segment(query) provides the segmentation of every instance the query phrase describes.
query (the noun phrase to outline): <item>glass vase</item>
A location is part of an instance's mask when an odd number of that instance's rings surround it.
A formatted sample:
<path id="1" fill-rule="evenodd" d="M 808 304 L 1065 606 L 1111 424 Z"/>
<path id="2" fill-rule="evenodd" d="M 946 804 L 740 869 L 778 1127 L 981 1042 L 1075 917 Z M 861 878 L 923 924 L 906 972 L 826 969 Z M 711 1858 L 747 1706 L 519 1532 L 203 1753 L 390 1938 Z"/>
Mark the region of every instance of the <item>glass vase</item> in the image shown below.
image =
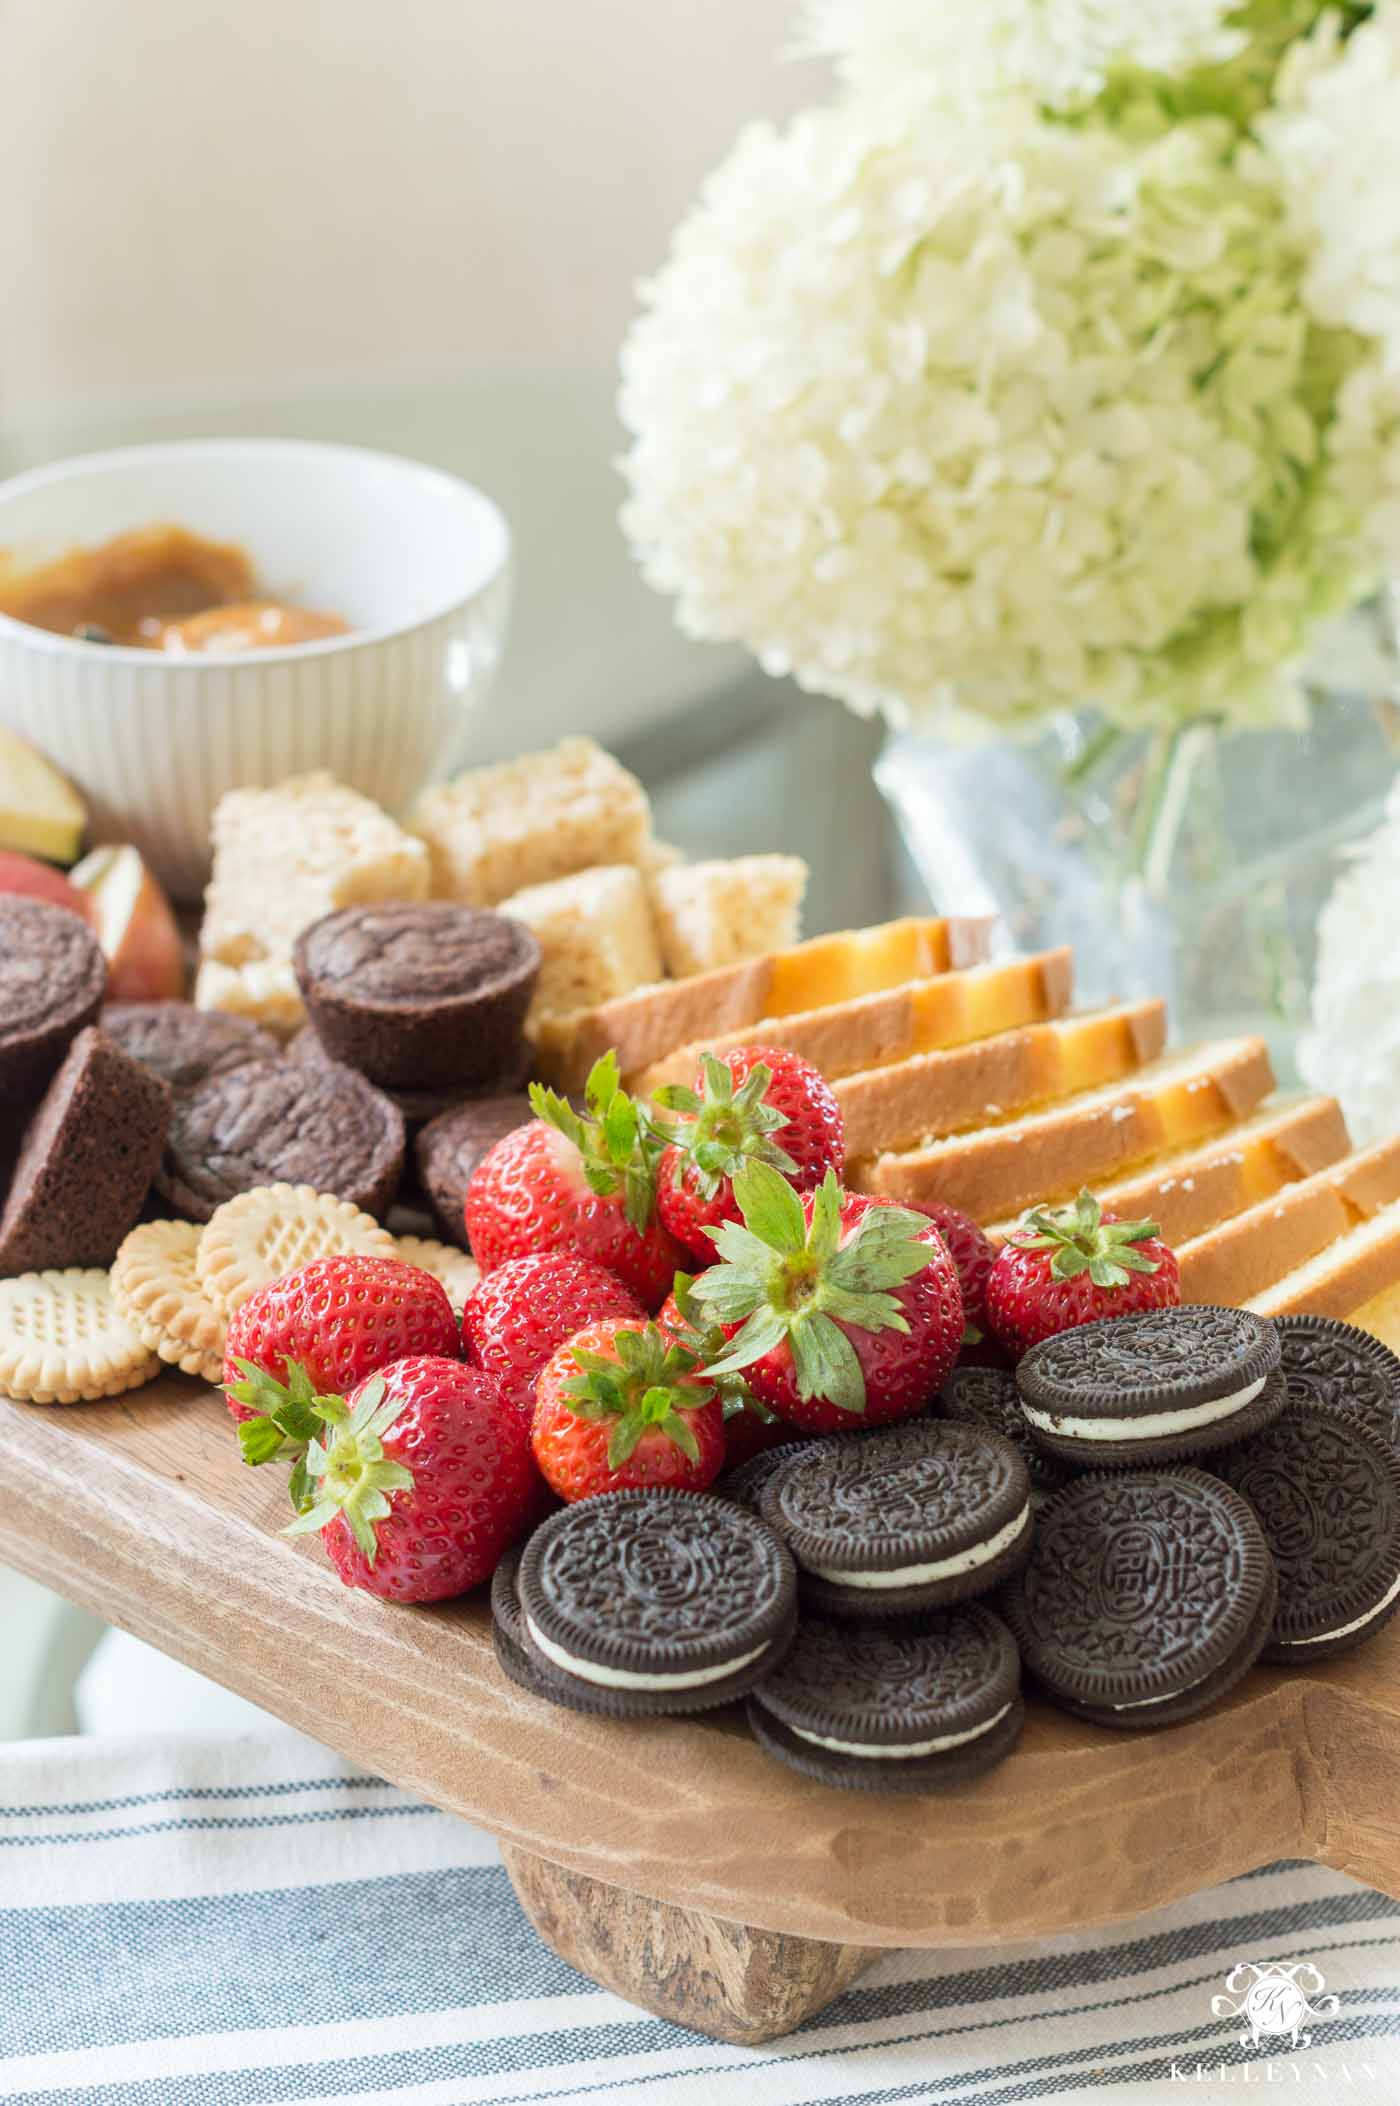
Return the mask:
<path id="1" fill-rule="evenodd" d="M 909 852 L 939 912 L 996 915 L 999 951 L 1074 947 L 1077 1006 L 1088 1007 L 1146 995 L 1166 995 L 1176 1043 L 1252 1031 L 1267 1038 L 1282 1082 L 1296 1078 L 1295 1036 L 1306 1021 L 1319 917 L 1347 851 L 1377 824 L 1400 751 L 1400 708 L 1390 655 L 1388 671 L 1364 691 L 1317 693 L 1306 730 L 1227 733 L 1203 721 L 1162 736 L 1126 736 L 1088 717 L 1064 717 L 1035 742 L 954 745 L 911 731 L 893 735 L 876 766 L 878 784 L 897 816 Z"/>

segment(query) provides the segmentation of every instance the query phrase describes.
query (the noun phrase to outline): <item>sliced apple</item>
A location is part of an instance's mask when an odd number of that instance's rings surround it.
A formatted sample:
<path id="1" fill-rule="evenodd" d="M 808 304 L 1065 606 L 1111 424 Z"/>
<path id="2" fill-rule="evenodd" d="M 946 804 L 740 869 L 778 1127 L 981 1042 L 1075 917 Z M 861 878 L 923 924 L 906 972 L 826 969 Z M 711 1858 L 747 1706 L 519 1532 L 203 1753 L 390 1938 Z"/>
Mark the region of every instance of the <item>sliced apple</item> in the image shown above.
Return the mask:
<path id="1" fill-rule="evenodd" d="M 26 854 L 0 850 L 0 894 L 21 895 L 37 899 L 64 908 L 91 922 L 90 896 L 76 888 L 70 879 L 50 865 Z"/>
<path id="2" fill-rule="evenodd" d="M 70 864 L 79 856 L 87 820 L 86 809 L 74 789 L 39 751 L 7 730 L 0 728 L 0 848 L 16 850 L 57 863 Z"/>
<path id="3" fill-rule="evenodd" d="M 87 895 L 90 903 L 90 920 L 109 964 L 108 1000 L 116 1001 L 155 1001 L 181 998 L 186 980 L 183 944 L 170 902 L 133 845 L 94 848 L 71 872 L 72 884 Z"/>

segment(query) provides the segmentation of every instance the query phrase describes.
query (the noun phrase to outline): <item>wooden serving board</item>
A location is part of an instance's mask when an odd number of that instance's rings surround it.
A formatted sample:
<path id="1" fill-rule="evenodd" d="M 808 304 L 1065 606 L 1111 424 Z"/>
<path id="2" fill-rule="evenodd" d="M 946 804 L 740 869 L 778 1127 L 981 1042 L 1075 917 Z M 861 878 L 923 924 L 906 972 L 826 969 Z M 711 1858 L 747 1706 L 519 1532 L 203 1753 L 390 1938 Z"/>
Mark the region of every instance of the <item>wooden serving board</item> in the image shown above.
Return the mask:
<path id="1" fill-rule="evenodd" d="M 74 1600 L 241 1693 L 372 1771 L 496 1833 L 526 1911 L 565 1958 L 635 2001 L 719 2037 L 756 2041 L 784 2031 L 834 1996 L 883 1947 L 994 1943 L 1127 1917 L 1282 1856 L 1312 1858 L 1400 1896 L 1400 1620 L 1359 1653 L 1310 1671 L 1258 1670 L 1203 1719 L 1154 1733 L 1115 1735 L 1032 1703 L 1020 1748 L 985 1780 L 926 1798 L 843 1792 L 808 1782 L 764 1756 L 737 1716 L 615 1723 L 558 1710 L 519 1691 L 495 1667 L 484 1595 L 426 1610 L 386 1606 L 343 1586 L 314 1541 L 287 1541 L 284 1472 L 243 1468 L 222 1398 L 191 1378 L 170 1374 L 148 1389 L 102 1404 L 52 1409 L 0 1402 L 0 1485 L 4 1558 Z"/>

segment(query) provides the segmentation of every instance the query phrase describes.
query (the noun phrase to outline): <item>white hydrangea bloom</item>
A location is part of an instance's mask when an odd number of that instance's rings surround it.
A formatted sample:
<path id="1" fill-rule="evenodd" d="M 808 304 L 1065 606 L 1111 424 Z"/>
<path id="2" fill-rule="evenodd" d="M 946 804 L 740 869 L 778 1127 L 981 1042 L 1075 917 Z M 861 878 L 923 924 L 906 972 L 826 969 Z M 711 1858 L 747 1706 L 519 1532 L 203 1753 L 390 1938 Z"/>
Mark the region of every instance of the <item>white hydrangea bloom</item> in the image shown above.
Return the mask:
<path id="1" fill-rule="evenodd" d="M 1359 850 L 1337 884 L 1320 920 L 1318 960 L 1312 1003 L 1312 1026 L 1299 1045 L 1300 1070 L 1312 1087 L 1339 1097 L 1355 1140 L 1361 1145 L 1395 1131 L 1400 1100 L 1400 949 L 1388 937 L 1400 913 L 1400 786 L 1398 782 L 1389 793 L 1386 821 Z"/>
<path id="2" fill-rule="evenodd" d="M 1330 482 L 1347 516 L 1363 518 L 1378 574 L 1400 575 L 1400 371 L 1388 370 L 1379 351 L 1348 376 L 1338 395 L 1335 414 L 1327 436 Z"/>
<path id="3" fill-rule="evenodd" d="M 1093 700 L 1124 724 L 1168 723 L 1214 711 L 1236 724 L 1275 720 L 1301 709 L 1297 670 L 1317 621 L 1349 604 L 1365 579 L 1342 493 L 1324 465 L 1320 425 L 1349 354 L 1330 339 L 1323 368 L 1298 300 L 1301 256 L 1264 160 L 1224 120 L 1197 119 L 1140 144 L 1096 127 L 1055 125 L 1011 99 L 971 123 L 916 94 L 861 97 L 744 135 L 681 229 L 624 352 L 621 415 L 632 436 L 624 523 L 651 582 L 675 596 L 688 634 L 748 642 L 767 669 L 866 709 L 938 713 L 943 728 L 1008 729 Z"/>
<path id="4" fill-rule="evenodd" d="M 1176 75 L 1233 58 L 1244 48 L 1245 34 L 1229 22 L 1241 0 L 814 0 L 808 11 L 807 47 L 835 58 L 844 77 L 857 86 L 884 88 L 924 73 L 944 97 L 969 103 L 1004 88 L 1027 91 L 1046 107 L 1063 110 L 1080 106 L 1099 94 L 1111 69 L 1127 66 Z"/>
<path id="5" fill-rule="evenodd" d="M 1292 46 L 1279 73 L 1275 109 L 1259 119 L 1258 133 L 1276 163 L 1296 228 L 1313 251 L 1303 292 L 1318 320 L 1379 339 L 1390 369 L 1400 374 L 1400 0 L 1381 0 L 1374 14 L 1343 40 L 1337 16 L 1326 15 L 1313 34 Z"/>

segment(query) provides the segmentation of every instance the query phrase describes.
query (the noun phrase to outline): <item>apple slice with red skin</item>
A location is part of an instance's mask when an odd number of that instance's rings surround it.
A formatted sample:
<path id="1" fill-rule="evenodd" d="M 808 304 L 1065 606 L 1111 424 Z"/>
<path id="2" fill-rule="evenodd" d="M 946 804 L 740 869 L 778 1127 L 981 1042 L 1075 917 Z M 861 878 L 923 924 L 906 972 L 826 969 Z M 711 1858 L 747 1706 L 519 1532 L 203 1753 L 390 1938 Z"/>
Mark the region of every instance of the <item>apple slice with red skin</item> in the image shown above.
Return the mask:
<path id="1" fill-rule="evenodd" d="M 96 847 L 71 872 L 72 884 L 87 896 L 90 921 L 109 963 L 108 1000 L 121 1002 L 173 1000 L 184 996 L 186 981 L 184 947 L 170 902 L 133 845 Z"/>

